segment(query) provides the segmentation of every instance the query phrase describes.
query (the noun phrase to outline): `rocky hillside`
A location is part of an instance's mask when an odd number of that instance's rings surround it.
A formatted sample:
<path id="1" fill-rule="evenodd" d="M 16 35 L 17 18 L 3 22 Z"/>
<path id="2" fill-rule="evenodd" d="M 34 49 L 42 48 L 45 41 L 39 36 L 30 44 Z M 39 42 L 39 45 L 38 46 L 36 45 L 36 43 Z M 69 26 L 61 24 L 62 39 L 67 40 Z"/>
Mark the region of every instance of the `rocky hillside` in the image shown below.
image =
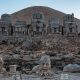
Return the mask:
<path id="1" fill-rule="evenodd" d="M 78 48 L 80 48 L 80 38 L 79 37 L 77 38 L 72 38 L 60 37 L 56 37 L 48 35 L 49 36 L 44 37 L 46 38 L 42 37 L 36 37 L 28 39 L 27 38 L 24 42 L 24 40 L 22 41 L 14 41 L 16 42 L 12 41 L 13 42 L 9 41 L 4 42 L 6 41 L 4 41 L 0 42 L 0 50 L 1 52 L 0 53 L 9 53 L 13 51 L 15 51 L 15 49 L 19 49 L 21 51 L 47 51 L 58 52 L 56 53 L 60 52 L 64 52 L 63 51 L 75 54 Z"/>

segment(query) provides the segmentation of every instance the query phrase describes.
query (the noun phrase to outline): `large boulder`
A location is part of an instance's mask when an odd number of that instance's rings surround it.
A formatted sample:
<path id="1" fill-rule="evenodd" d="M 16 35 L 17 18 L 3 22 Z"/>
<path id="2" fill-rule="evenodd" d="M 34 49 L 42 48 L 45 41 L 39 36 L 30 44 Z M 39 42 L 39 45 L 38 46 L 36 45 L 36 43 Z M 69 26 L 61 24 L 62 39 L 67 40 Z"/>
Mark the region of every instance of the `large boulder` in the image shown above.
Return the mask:
<path id="1" fill-rule="evenodd" d="M 76 64 L 70 64 L 66 65 L 63 69 L 63 71 L 68 72 L 80 72 L 80 65 Z"/>

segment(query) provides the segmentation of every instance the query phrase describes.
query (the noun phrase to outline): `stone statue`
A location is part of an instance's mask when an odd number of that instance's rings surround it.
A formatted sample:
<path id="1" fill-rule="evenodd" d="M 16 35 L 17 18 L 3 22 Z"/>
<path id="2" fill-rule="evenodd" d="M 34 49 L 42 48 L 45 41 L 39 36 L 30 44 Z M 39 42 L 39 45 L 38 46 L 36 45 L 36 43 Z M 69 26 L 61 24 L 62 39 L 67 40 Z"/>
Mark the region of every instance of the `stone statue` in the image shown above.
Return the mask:
<path id="1" fill-rule="evenodd" d="M 51 74 L 50 68 L 51 70 L 51 64 L 50 57 L 47 55 L 43 55 L 40 60 L 39 63 L 39 65 L 38 65 L 34 67 L 33 66 L 32 72 L 39 73 L 41 75 L 42 75 L 46 76 Z"/>

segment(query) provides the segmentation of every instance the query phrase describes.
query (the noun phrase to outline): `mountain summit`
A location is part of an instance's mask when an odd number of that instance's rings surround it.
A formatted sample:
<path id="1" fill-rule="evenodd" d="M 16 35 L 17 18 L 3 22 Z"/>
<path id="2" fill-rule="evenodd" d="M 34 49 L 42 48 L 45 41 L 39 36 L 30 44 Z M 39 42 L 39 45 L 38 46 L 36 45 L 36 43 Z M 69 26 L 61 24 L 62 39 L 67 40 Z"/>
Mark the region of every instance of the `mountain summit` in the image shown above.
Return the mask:
<path id="1" fill-rule="evenodd" d="M 40 6 L 31 6 L 33 7 L 29 7 L 21 10 L 12 14 L 11 13 L 13 23 L 18 20 L 25 21 L 26 21 L 27 24 L 30 24 L 31 22 L 31 18 L 33 13 L 38 12 L 42 12 L 43 13 L 45 18 L 43 19 L 45 19 L 45 23 L 48 24 L 48 20 L 53 17 L 55 17 L 59 19 L 60 20 L 60 24 L 63 25 L 63 18 L 65 14 L 65 13 L 59 11 L 48 7 Z M 78 32 L 80 32 L 80 20 L 75 18 L 76 23 L 78 26 Z"/>

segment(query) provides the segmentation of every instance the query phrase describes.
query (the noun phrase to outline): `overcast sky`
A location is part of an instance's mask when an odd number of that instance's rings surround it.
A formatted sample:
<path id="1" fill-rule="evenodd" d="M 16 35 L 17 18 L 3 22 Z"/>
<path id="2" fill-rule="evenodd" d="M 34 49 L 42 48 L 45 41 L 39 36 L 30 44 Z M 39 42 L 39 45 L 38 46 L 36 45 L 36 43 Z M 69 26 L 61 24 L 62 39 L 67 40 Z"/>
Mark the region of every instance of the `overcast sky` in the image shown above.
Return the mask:
<path id="1" fill-rule="evenodd" d="M 10 14 L 25 8 L 32 6 L 45 6 L 50 7 L 57 10 L 61 11 L 68 14 L 68 13 L 71 14 L 69 13 L 74 13 L 75 17 L 80 19 L 80 0 L 0 0 L 0 15 L 5 14 L 3 13 L 7 13 Z"/>

